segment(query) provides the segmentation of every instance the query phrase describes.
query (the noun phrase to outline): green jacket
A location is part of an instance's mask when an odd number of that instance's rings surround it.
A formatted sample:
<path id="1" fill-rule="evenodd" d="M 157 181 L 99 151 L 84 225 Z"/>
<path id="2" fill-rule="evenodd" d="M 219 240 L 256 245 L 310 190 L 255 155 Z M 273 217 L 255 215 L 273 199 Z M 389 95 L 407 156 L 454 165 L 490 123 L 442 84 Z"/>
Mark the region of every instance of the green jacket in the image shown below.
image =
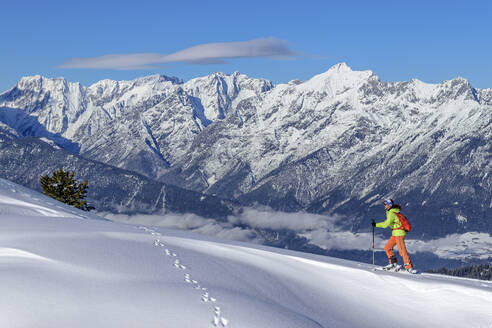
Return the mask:
<path id="1" fill-rule="evenodd" d="M 376 223 L 376 227 L 381 228 L 385 228 L 389 227 L 394 230 L 392 230 L 392 236 L 406 236 L 406 231 L 400 227 L 402 227 L 402 226 L 400 221 L 398 217 L 395 213 L 399 213 L 401 211 L 400 210 L 396 208 L 392 208 L 387 211 L 386 212 L 386 220 L 383 222 Z"/>

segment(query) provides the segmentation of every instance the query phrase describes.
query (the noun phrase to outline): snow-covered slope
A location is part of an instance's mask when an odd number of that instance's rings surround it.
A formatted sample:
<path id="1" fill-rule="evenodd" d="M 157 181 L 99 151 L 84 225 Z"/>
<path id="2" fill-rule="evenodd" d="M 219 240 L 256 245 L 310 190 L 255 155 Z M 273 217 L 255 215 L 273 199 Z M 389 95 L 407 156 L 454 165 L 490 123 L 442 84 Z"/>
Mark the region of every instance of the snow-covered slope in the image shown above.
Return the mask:
<path id="1" fill-rule="evenodd" d="M 454 278 L 427 274 L 413 275 L 372 271 L 370 265 L 289 251 L 220 240 L 166 229 L 126 225 L 96 219 L 88 214 L 57 203 L 49 198 L 4 180 L 0 182 L 0 327 L 106 327 L 147 327 L 351 327 L 489 327 L 492 323 L 492 282 Z"/>

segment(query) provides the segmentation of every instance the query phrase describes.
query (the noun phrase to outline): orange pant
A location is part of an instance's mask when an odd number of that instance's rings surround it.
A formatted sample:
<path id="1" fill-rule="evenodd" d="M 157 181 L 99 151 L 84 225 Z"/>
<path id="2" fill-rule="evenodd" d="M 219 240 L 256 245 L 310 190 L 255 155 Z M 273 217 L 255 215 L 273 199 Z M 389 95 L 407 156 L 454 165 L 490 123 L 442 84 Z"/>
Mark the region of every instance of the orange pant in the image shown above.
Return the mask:
<path id="1" fill-rule="evenodd" d="M 388 241 L 384 248 L 389 259 L 391 264 L 391 258 L 395 256 L 393 252 L 393 249 L 396 244 L 400 255 L 403 259 L 405 268 L 412 268 L 413 266 L 406 249 L 405 242 L 404 243 L 405 236 L 392 236 Z"/>

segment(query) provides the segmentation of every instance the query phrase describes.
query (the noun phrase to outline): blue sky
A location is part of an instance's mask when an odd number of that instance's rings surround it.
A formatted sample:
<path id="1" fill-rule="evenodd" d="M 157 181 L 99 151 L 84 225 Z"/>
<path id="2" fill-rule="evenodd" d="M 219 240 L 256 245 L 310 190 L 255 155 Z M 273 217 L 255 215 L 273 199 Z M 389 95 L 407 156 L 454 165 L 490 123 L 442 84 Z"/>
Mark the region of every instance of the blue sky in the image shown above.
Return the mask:
<path id="1" fill-rule="evenodd" d="M 239 71 L 252 77 L 263 77 L 280 84 L 294 79 L 306 79 L 323 72 L 336 63 L 345 62 L 355 70 L 371 70 L 384 81 L 401 81 L 417 78 L 425 82 L 436 83 L 459 76 L 467 78 L 474 87 L 492 89 L 492 1 L 308 1 L 255 1 L 145 1 L 30 1 L 16 0 L 3 3 L 0 13 L 0 93 L 11 87 L 23 76 L 38 74 L 49 77 L 62 77 L 88 85 L 102 79 L 130 79 L 156 73 L 178 77 L 185 80 L 219 71 L 227 73 Z"/>

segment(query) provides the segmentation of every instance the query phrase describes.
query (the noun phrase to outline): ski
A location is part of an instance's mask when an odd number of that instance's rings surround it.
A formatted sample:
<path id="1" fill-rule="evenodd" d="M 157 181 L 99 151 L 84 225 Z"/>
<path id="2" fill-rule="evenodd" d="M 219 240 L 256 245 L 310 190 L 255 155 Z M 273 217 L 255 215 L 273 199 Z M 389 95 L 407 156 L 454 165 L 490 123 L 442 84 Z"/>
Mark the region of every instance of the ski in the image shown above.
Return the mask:
<path id="1" fill-rule="evenodd" d="M 401 270 L 401 266 L 399 265 L 397 265 L 390 268 L 377 266 L 374 267 L 373 270 L 383 271 L 390 272 L 399 272 Z"/>
<path id="2" fill-rule="evenodd" d="M 385 267 L 381 267 L 379 266 L 373 267 L 373 271 L 377 271 L 394 272 L 410 274 L 420 274 L 418 273 L 420 272 L 415 269 L 406 270 L 399 265 L 396 265 L 398 266 L 389 269 L 385 269 Z"/>

